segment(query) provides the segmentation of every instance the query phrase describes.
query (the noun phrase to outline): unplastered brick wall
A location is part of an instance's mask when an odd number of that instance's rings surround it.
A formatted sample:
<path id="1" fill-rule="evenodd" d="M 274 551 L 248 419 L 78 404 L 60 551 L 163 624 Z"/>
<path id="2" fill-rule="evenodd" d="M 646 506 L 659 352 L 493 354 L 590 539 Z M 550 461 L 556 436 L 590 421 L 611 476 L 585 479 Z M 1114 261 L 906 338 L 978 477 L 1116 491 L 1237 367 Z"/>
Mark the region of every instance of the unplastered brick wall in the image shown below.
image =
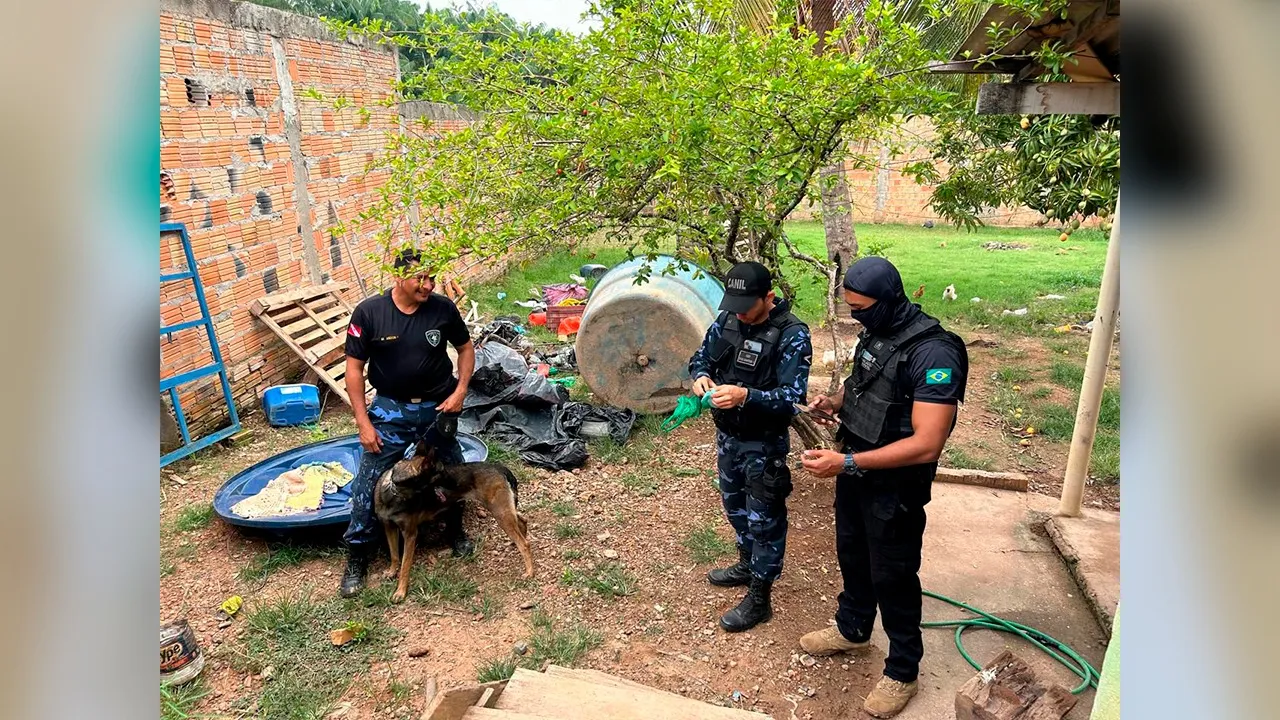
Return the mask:
<path id="1" fill-rule="evenodd" d="M 185 223 L 240 412 L 254 408 L 264 387 L 298 378 L 306 366 L 248 311 L 253 300 L 269 293 L 332 280 L 348 284 L 347 301 L 360 300 L 359 276 L 368 284 L 377 277 L 377 262 L 366 256 L 379 248 L 373 223 L 356 223 L 357 215 L 373 203 L 385 175 L 365 170 L 387 145 L 387 133 L 399 131 L 398 108 L 386 105 L 398 72 L 395 49 L 334 37 L 320 21 L 251 4 L 221 0 L 162 0 L 160 17 L 161 121 L 161 221 Z M 181 402 L 194 436 L 225 423 L 227 415 L 216 376 L 182 387 Z M 202 329 L 191 329 L 161 338 L 161 378 L 206 366 L 212 360 Z M 195 319 L 201 315 L 189 281 L 163 285 L 160 310 L 162 326 Z M 161 271 L 170 273 L 186 266 L 180 243 L 174 235 L 161 238 Z M 335 110 L 338 96 L 346 97 L 351 105 Z M 345 220 L 343 235 L 334 227 Z"/>
<path id="2" fill-rule="evenodd" d="M 921 224 L 928 220 L 938 224 L 947 224 L 928 204 L 934 186 L 917 184 L 913 178 L 902 173 L 903 167 L 911 163 L 930 158 L 929 143 L 935 136 L 935 130 L 927 118 L 912 118 L 886 141 L 857 143 L 854 154 L 870 159 L 870 167 L 858 167 L 853 161 L 846 162 L 846 174 L 855 225 L 868 223 Z M 1041 219 L 1040 213 L 1025 207 L 1001 207 L 982 214 L 981 219 L 987 225 L 1013 227 L 1031 227 Z M 817 217 L 818 206 L 801 206 L 792 215 L 792 219 L 809 219 Z M 944 163 L 938 170 L 945 176 L 947 167 Z"/>

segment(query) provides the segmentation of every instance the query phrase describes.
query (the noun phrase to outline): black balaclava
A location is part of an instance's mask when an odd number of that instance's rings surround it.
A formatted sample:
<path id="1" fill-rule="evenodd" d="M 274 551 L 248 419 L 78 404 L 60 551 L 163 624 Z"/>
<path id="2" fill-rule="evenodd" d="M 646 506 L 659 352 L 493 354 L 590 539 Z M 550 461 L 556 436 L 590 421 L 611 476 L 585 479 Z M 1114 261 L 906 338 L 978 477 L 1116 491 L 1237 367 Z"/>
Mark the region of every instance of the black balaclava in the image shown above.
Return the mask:
<path id="1" fill-rule="evenodd" d="M 851 317 L 861 323 L 873 334 L 888 334 L 914 319 L 921 311 L 918 306 L 908 300 L 898 270 L 886 259 L 874 256 L 861 258 L 848 268 L 843 283 L 845 289 L 876 299 L 875 303 L 863 310 L 850 310 Z"/>

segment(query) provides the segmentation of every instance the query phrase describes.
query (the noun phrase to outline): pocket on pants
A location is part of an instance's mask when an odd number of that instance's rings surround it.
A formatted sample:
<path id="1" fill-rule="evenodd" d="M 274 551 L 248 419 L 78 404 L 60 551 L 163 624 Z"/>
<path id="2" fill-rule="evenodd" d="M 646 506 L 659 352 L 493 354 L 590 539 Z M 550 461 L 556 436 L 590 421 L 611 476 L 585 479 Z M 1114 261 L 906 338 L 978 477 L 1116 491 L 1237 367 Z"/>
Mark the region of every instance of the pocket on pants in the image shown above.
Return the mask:
<path id="1" fill-rule="evenodd" d="M 792 490 L 791 474 L 784 457 L 774 457 L 752 462 L 748 465 L 747 488 L 750 495 L 763 503 L 771 505 L 783 502 Z"/>

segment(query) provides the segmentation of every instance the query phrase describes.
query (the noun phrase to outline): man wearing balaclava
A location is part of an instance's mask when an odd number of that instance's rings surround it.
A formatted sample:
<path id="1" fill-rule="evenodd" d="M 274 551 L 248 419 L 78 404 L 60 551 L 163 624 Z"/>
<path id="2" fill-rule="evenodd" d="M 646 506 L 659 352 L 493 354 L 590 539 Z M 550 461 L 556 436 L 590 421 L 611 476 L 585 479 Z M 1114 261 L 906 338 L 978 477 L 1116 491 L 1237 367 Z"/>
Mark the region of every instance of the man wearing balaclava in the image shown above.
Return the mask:
<path id="1" fill-rule="evenodd" d="M 920 624 L 922 607 L 919 572 L 927 505 L 938 459 L 955 423 L 958 404 L 963 401 L 969 365 L 965 343 L 908 299 L 898 269 L 881 257 L 864 257 L 849 268 L 843 282 L 843 295 L 853 318 L 863 325 L 852 374 L 835 396 L 816 398 L 809 409 L 837 414 L 842 451 L 806 450 L 802 465 L 817 477 L 836 477 L 835 508 L 837 554 L 844 582 L 833 626 L 806 634 L 799 640 L 804 650 L 816 656 L 867 648 L 878 608 L 890 644 L 882 678 L 864 702 L 864 710 L 876 718 L 890 718 L 899 713 L 917 691 L 917 678 L 923 647 Z"/>

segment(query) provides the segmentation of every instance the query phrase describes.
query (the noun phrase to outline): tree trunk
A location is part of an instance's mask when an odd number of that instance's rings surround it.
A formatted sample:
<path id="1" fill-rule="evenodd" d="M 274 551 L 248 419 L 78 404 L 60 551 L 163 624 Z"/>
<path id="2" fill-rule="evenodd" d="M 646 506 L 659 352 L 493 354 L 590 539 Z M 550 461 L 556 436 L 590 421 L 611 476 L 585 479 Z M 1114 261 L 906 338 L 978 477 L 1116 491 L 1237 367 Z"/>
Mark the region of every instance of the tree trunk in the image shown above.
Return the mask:
<path id="1" fill-rule="evenodd" d="M 820 171 L 822 182 L 822 214 L 828 259 L 836 265 L 837 276 L 843 278 L 844 272 L 853 261 L 858 251 L 856 232 L 852 220 L 852 205 L 850 201 L 843 160 L 843 153 L 836 163 L 825 167 Z M 828 178 L 835 178 L 833 182 Z"/>

